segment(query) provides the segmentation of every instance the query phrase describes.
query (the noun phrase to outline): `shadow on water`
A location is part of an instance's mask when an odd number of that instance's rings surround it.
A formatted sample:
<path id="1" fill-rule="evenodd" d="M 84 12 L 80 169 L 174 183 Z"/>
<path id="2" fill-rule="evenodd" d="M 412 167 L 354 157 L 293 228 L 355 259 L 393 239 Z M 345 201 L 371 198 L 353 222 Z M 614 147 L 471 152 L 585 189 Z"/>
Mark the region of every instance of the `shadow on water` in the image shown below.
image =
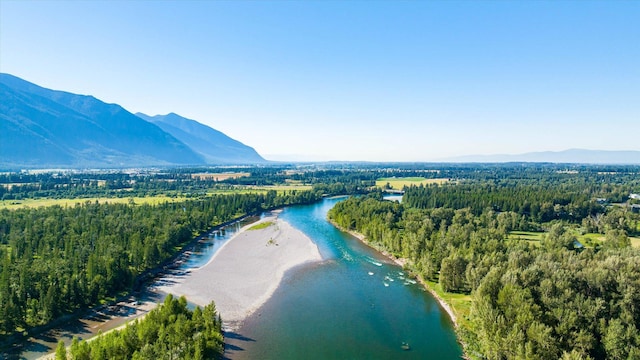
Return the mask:
<path id="1" fill-rule="evenodd" d="M 256 340 L 245 336 L 237 332 L 233 331 L 224 331 L 225 340 L 224 355 L 223 359 L 227 360 L 232 359 L 234 354 L 244 351 L 244 343 L 255 342 Z"/>

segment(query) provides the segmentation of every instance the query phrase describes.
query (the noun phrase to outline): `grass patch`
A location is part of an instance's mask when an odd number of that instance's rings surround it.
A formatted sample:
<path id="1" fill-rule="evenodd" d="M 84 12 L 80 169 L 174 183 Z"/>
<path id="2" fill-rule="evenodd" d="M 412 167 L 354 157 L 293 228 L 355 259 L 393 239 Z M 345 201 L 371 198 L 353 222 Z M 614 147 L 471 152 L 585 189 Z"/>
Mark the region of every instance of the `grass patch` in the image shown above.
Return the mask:
<path id="1" fill-rule="evenodd" d="M 544 237 L 546 233 L 542 232 L 537 232 L 517 231 L 513 231 L 508 234 L 507 239 L 511 240 L 522 241 L 526 241 L 535 246 L 540 246 L 540 242 Z"/>
<path id="2" fill-rule="evenodd" d="M 185 197 L 172 197 L 164 195 L 157 195 L 159 196 L 139 197 L 97 197 L 85 198 L 63 199 L 40 198 L 40 199 L 6 200 L 0 201 L 0 209 L 10 209 L 10 210 L 28 207 L 32 208 L 45 207 L 57 205 L 63 207 L 71 207 L 77 204 L 85 204 L 86 202 L 95 203 L 129 203 L 133 200 L 136 205 L 145 204 L 155 205 L 167 202 L 177 202 L 185 200 Z"/>
<path id="3" fill-rule="evenodd" d="M 606 242 L 606 238 L 605 235 L 598 233 L 588 233 L 580 235 L 576 235 L 577 240 L 582 243 L 586 247 L 593 248 Z M 632 247 L 636 248 L 640 248 L 640 237 L 631 237 L 630 235 L 629 239 Z"/>
<path id="4" fill-rule="evenodd" d="M 513 231 L 508 234 L 508 239 L 521 240 L 534 241 L 538 241 L 542 240 L 546 233 L 542 232 L 537 232 L 517 231 Z"/>
<path id="5" fill-rule="evenodd" d="M 584 234 L 576 234 L 576 239 L 586 247 L 590 248 L 594 248 L 597 246 L 602 244 L 605 240 L 605 238 L 603 234 L 595 233 L 588 233 Z"/>
<path id="6" fill-rule="evenodd" d="M 472 296 L 467 294 L 451 293 L 444 292 L 439 282 L 429 281 L 425 281 L 426 286 L 433 291 L 449 305 L 457 319 L 458 326 L 469 328 L 469 319 L 472 303 L 473 301 Z"/>
<path id="7" fill-rule="evenodd" d="M 433 184 L 441 184 L 445 183 L 449 181 L 449 179 L 427 179 L 423 177 L 393 177 L 391 178 L 381 178 L 376 181 L 376 186 L 380 188 L 386 188 L 388 183 L 392 189 L 401 190 L 405 187 Z"/>
<path id="8" fill-rule="evenodd" d="M 258 230 L 267 228 L 275 224 L 274 223 L 273 221 L 267 221 L 255 225 L 249 228 L 248 230 Z"/>

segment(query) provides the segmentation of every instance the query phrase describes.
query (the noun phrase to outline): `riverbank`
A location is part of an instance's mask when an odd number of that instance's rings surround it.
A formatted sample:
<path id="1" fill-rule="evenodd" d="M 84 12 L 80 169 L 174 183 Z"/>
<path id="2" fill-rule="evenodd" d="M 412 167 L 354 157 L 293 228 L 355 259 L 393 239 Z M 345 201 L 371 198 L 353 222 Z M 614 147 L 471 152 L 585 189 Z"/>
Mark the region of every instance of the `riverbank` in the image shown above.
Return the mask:
<path id="1" fill-rule="evenodd" d="M 164 300 L 164 294 L 155 292 L 150 285 L 180 272 L 180 268 L 186 263 L 191 262 L 192 256 L 198 256 L 191 252 L 202 242 L 209 242 L 209 237 L 212 233 L 216 233 L 222 229 L 237 228 L 242 224 L 259 220 L 259 214 L 247 214 L 215 226 L 195 237 L 184 245 L 179 252 L 156 267 L 141 274 L 136 278 L 134 291 L 119 296 L 106 304 L 68 314 L 44 326 L 30 329 L 28 334 L 13 337 L 0 346 L 0 358 L 15 359 L 33 359 L 40 358 L 45 352 L 53 352 L 57 343 L 57 339 L 63 339 L 68 345 L 74 335 L 80 339 L 89 339 L 100 333 L 106 332 L 120 327 L 130 321 L 144 315 Z"/>
<path id="2" fill-rule="evenodd" d="M 367 241 L 364 235 L 352 230 L 345 229 L 330 221 L 333 225 L 355 237 L 368 246 L 379 252 L 399 266 L 405 268 L 409 261 L 407 258 L 399 258 L 395 256 L 387 251 L 376 246 Z M 448 315 L 457 330 L 459 326 L 456 314 L 449 304 L 425 281 L 420 276 L 416 276 L 416 278 L 422 285 L 438 302 L 441 307 Z"/>
<path id="3" fill-rule="evenodd" d="M 275 211 L 258 222 L 244 227 L 232 238 L 220 248 L 207 264 L 199 268 L 183 274 L 164 279 L 163 284 L 158 286 L 157 290 L 177 296 L 185 296 L 194 304 L 204 306 L 214 301 L 226 327 L 233 329 L 237 328 L 243 320 L 263 305 L 271 296 L 282 280 L 286 271 L 303 264 L 323 260 L 316 245 L 305 235 L 278 217 L 278 211 Z"/>
<path id="4" fill-rule="evenodd" d="M 399 266 L 405 269 L 409 263 L 409 260 L 405 258 L 399 258 L 385 250 L 369 242 L 364 235 L 358 232 L 346 229 L 340 226 L 330 219 L 328 219 L 329 222 L 339 229 L 348 233 L 359 240 L 364 244 L 374 249 L 379 252 Z M 435 288 L 435 283 L 433 286 L 423 279 L 420 275 L 415 276 L 425 290 L 427 290 L 436 300 L 440 306 L 447 314 L 451 320 L 457 331 L 460 325 L 458 321 L 457 315 L 450 304 L 438 294 Z M 458 335 L 458 341 L 462 346 L 463 350 L 467 346 Z M 469 359 L 467 354 L 463 353 L 463 359 Z"/>

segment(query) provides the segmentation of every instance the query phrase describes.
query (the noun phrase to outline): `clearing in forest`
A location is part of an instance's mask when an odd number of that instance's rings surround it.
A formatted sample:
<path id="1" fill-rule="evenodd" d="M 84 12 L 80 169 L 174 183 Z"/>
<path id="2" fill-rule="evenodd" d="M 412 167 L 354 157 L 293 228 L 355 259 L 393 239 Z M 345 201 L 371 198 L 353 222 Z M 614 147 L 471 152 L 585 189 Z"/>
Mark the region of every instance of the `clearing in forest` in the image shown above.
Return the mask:
<path id="1" fill-rule="evenodd" d="M 376 181 L 376 186 L 380 188 L 387 188 L 387 184 L 393 189 L 397 190 L 401 190 L 405 187 L 433 184 L 441 184 L 445 183 L 449 181 L 447 178 L 429 179 L 422 177 L 393 177 L 389 178 L 381 178 Z"/>

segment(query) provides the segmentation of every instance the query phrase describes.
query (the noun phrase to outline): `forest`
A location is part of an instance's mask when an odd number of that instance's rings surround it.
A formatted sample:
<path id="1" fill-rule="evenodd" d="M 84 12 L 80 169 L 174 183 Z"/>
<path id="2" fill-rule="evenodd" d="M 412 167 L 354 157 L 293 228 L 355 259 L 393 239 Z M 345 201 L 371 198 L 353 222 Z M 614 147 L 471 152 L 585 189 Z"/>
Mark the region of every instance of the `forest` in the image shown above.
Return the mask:
<path id="1" fill-rule="evenodd" d="M 208 230 L 212 227 L 249 214 L 286 205 L 314 202 L 320 199 L 320 194 L 312 191 L 289 192 L 281 194 L 271 191 L 264 194 L 241 194 L 215 195 L 204 198 L 156 205 L 116 204 L 87 202 L 71 207 L 56 206 L 10 210 L 0 210 L 0 334 L 5 336 L 37 326 L 46 324 L 62 315 L 103 302 L 122 292 L 131 291 L 139 275 L 158 266 L 176 254 L 197 235 Z"/>
<path id="2" fill-rule="evenodd" d="M 410 270 L 424 280 L 437 283 L 445 292 L 471 295 L 470 310 L 461 314 L 459 333 L 468 355 L 473 358 L 502 359 L 640 359 L 640 250 L 630 246 L 630 235 L 638 236 L 640 216 L 624 204 L 609 204 L 621 200 L 627 201 L 630 192 L 639 190 L 637 177 L 625 175 L 613 182 L 593 182 L 597 174 L 536 176 L 517 180 L 489 178 L 444 185 L 435 185 L 407 188 L 402 203 L 383 201 L 380 193 L 351 198 L 336 205 L 328 215 L 340 227 L 363 234 L 369 243 L 398 257 L 408 259 Z M 586 247 L 579 243 L 577 235 L 592 231 L 599 232 L 604 239 L 598 246 Z M 528 241 L 509 236 L 513 231 L 544 231 L 541 241 Z"/>
<path id="3" fill-rule="evenodd" d="M 630 198 L 630 193 L 640 194 L 640 169 L 636 166 L 597 166 L 556 164 L 415 164 L 338 163 L 317 165 L 280 165 L 246 168 L 149 169 L 133 172 L 111 171 L 79 172 L 75 171 L 0 173 L 0 202 L 19 203 L 25 199 L 77 199 L 77 205 L 0 209 L 0 341 L 56 321 L 59 317 L 103 304 L 132 291 L 147 274 L 170 260 L 199 235 L 216 226 L 249 214 L 293 204 L 312 203 L 327 195 L 356 195 L 338 204 L 328 213 L 332 221 L 342 227 L 365 235 L 370 244 L 408 261 L 409 271 L 449 293 L 470 297 L 468 309 L 462 309 L 458 332 L 468 357 L 494 359 L 629 359 L 640 358 L 640 253 L 631 243 L 640 239 L 640 214 L 634 211 L 640 200 Z M 191 312 L 182 307 L 183 299 L 172 299 L 153 315 L 94 345 L 76 341 L 69 351 L 77 358 L 121 357 L 129 358 L 176 354 L 176 358 L 208 358 L 219 351 L 219 334 L 208 331 L 220 326 L 213 306 Z M 377 179 L 410 177 L 445 180 L 436 184 L 406 187 L 402 203 L 384 201 Z M 216 181 L 193 177 L 196 173 L 245 171 L 249 176 Z M 143 339 L 151 332 L 173 344 L 186 339 L 203 339 L 169 349 Z M 167 196 L 175 200 L 156 203 L 135 203 L 133 197 Z M 114 355 L 109 344 L 124 344 L 134 352 Z M 95 197 L 130 198 L 130 202 L 98 202 Z M 180 325 L 167 327 L 166 318 Z"/>
<path id="4" fill-rule="evenodd" d="M 215 304 L 211 303 L 203 308 L 197 307 L 193 310 L 188 310 L 186 298 L 182 297 L 178 299 L 169 294 L 160 306 L 152 310 L 143 318 L 127 324 L 125 328 L 109 332 L 90 341 L 80 341 L 75 337 L 68 352 L 63 341 L 59 341 L 56 353 L 56 360 L 65 360 L 69 358 L 77 360 L 108 359 L 118 360 L 169 359 L 190 359 L 197 360 L 221 358 L 224 350 L 222 327 L 222 321 L 216 311 Z"/>

